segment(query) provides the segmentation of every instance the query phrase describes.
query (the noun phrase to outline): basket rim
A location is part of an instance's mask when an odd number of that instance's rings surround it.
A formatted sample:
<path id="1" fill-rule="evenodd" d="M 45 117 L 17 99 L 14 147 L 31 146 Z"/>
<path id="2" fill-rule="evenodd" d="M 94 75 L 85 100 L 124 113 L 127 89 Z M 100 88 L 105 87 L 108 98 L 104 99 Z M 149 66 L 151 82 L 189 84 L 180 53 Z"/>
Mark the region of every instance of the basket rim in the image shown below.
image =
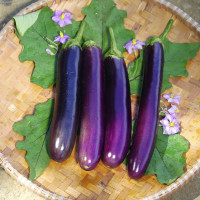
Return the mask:
<path id="1" fill-rule="evenodd" d="M 47 199 L 66 200 L 70 200 L 72 199 L 57 194 L 43 188 L 32 182 L 22 175 L 8 162 L 7 157 L 0 152 L 0 165 L 11 177 L 19 182 L 19 183 L 40 196 Z M 200 169 L 200 157 L 194 165 L 181 176 L 173 183 L 156 193 L 147 197 L 143 198 L 143 200 L 153 200 L 160 199 L 169 195 L 173 193 L 185 185 L 186 185 L 189 180 L 193 179 L 194 176 L 199 173 Z M 175 5 L 165 0 L 152 0 L 156 7 L 157 3 L 163 6 L 167 9 L 171 9 L 171 11 L 175 16 L 179 16 L 190 29 L 194 29 L 200 35 L 200 24 L 191 17 L 185 12 L 179 8 Z M 44 5 L 49 7 L 57 2 L 57 0 L 40 0 L 33 3 L 23 9 L 16 14 L 16 16 L 24 15 L 31 12 L 41 9 Z M 0 41 L 5 39 L 8 35 L 10 33 L 14 32 L 15 29 L 13 20 L 10 20 L 0 31 Z M 149 2 L 151 0 L 140 0 Z M 65 0 L 59 0 L 60 3 Z"/>

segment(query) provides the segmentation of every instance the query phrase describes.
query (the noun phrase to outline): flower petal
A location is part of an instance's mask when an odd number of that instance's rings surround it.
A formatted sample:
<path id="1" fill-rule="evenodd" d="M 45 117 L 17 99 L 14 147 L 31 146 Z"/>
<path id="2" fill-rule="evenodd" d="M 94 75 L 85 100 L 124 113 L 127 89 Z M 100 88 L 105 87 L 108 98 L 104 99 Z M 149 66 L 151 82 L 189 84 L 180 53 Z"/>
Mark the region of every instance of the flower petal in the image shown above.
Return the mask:
<path id="1" fill-rule="evenodd" d="M 135 45 L 133 45 L 133 47 L 135 50 L 144 48 L 141 46 L 143 45 L 137 44 Z"/>
<path id="2" fill-rule="evenodd" d="M 60 21 L 60 17 L 56 16 L 54 16 L 53 15 L 52 20 L 56 22 L 56 23 Z"/>
<path id="3" fill-rule="evenodd" d="M 71 17 L 71 13 L 67 12 L 64 12 L 65 16 L 65 18 L 66 18 L 70 19 Z"/>
<path id="4" fill-rule="evenodd" d="M 64 19 L 65 25 L 72 24 L 72 22 L 70 18 L 66 18 Z"/>
<path id="5" fill-rule="evenodd" d="M 175 96 L 173 97 L 180 101 L 181 97 L 182 96 L 177 95 L 173 95 Z"/>
<path id="6" fill-rule="evenodd" d="M 171 127 L 171 132 L 170 130 L 171 134 L 175 134 L 179 132 L 180 132 L 179 128 L 175 127 Z"/>
<path id="7" fill-rule="evenodd" d="M 171 96 L 171 94 L 164 94 L 163 97 L 168 100 Z"/>
<path id="8" fill-rule="evenodd" d="M 61 37 L 60 40 L 60 41 L 63 45 L 66 41 L 66 38 L 65 37 Z"/>
<path id="9" fill-rule="evenodd" d="M 173 101 L 173 103 L 180 104 L 180 99 L 178 98 L 174 98 Z"/>
<path id="10" fill-rule="evenodd" d="M 168 114 L 166 114 L 166 119 L 170 121 L 168 122 L 172 122 L 174 118 L 172 115 Z"/>
<path id="11" fill-rule="evenodd" d="M 59 20 L 58 24 L 60 27 L 64 27 L 65 25 L 65 21 L 63 20 Z"/>
<path id="12" fill-rule="evenodd" d="M 54 13 L 54 16 L 59 16 L 60 17 L 61 16 L 63 12 L 58 10 L 57 9 Z"/>
<path id="13" fill-rule="evenodd" d="M 67 35 L 63 35 L 65 36 L 61 38 L 60 41 L 63 45 L 70 37 Z"/>
<path id="14" fill-rule="evenodd" d="M 169 126 L 169 121 L 165 118 L 161 120 L 160 121 L 161 125 L 164 126 Z"/>
<path id="15" fill-rule="evenodd" d="M 56 36 L 54 39 L 54 41 L 60 41 L 61 36 L 60 38 L 60 36 Z"/>
<path id="16" fill-rule="evenodd" d="M 168 110 L 168 111 L 170 114 L 174 114 L 175 113 L 175 109 L 172 107 L 171 106 Z"/>
<path id="17" fill-rule="evenodd" d="M 179 112 L 175 112 L 179 110 L 177 106 L 175 105 L 171 105 L 171 106 L 168 110 L 169 113 L 175 118 L 178 116 Z"/>
<path id="18" fill-rule="evenodd" d="M 163 134 L 164 134 L 168 135 L 170 132 L 170 126 L 167 126 L 163 128 Z"/>
<path id="19" fill-rule="evenodd" d="M 147 44 L 139 40 L 136 40 L 136 43 L 140 45 L 144 45 L 143 46 Z"/>

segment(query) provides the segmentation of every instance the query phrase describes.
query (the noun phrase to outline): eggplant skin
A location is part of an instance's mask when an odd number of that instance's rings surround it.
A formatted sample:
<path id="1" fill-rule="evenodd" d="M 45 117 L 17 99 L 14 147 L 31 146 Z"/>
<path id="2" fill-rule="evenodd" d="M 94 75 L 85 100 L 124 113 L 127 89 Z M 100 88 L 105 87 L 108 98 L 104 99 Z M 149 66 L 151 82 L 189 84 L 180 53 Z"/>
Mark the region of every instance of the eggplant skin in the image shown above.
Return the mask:
<path id="1" fill-rule="evenodd" d="M 102 52 L 100 48 L 96 46 L 92 46 L 88 47 L 83 47 L 83 62 L 82 69 L 83 67 L 82 84 L 81 91 L 82 95 L 81 99 L 80 132 L 78 148 L 78 159 L 80 167 L 85 170 L 90 170 L 94 169 L 100 160 L 103 147 L 104 133 L 104 110 L 103 106 L 104 102 L 104 94 L 103 71 L 103 59 Z"/>
<path id="2" fill-rule="evenodd" d="M 145 48 L 144 53 L 144 81 L 143 83 L 141 97 L 137 122 L 135 132 L 133 138 L 132 146 L 130 152 L 128 167 L 128 172 L 130 177 L 136 179 L 141 178 L 144 174 L 147 168 L 151 158 L 154 149 L 155 143 L 158 127 L 158 119 L 161 91 L 163 71 L 164 59 L 163 47 L 161 43 L 155 42 L 153 46 L 149 45 Z"/>
<path id="3" fill-rule="evenodd" d="M 82 52 L 78 46 L 73 46 L 67 49 L 61 50 L 58 60 L 58 64 L 56 86 L 55 101 L 53 117 L 51 126 L 50 139 L 50 143 L 49 152 L 52 159 L 58 162 L 62 162 L 66 160 L 70 156 L 74 146 L 76 137 L 77 135 L 79 119 L 80 109 L 80 86 L 81 68 Z"/>
<path id="4" fill-rule="evenodd" d="M 122 58 L 112 57 L 108 57 L 104 60 L 105 76 L 105 86 L 106 84 L 105 93 L 105 134 L 104 149 L 102 157 L 103 162 L 108 166 L 112 168 L 116 167 L 121 164 L 126 156 L 130 146 L 131 134 L 131 106 L 130 91 L 130 87 L 129 83 L 128 76 L 124 60 Z"/>

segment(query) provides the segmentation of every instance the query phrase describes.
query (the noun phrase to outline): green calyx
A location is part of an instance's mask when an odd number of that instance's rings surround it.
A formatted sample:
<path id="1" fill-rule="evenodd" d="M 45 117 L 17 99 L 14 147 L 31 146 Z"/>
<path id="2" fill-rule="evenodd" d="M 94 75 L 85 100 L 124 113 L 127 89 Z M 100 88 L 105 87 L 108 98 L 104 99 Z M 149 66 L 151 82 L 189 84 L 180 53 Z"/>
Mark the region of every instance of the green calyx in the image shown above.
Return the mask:
<path id="1" fill-rule="evenodd" d="M 80 27 L 76 36 L 74 37 L 76 38 L 72 38 L 68 39 L 66 43 L 62 45 L 62 49 L 69 48 L 73 46 L 77 46 L 81 48 L 82 44 L 81 46 L 82 36 L 84 31 L 85 25 L 85 21 L 82 21 Z"/>
<path id="2" fill-rule="evenodd" d="M 96 43 L 92 40 L 88 40 L 90 41 L 86 41 L 83 45 L 83 47 L 91 47 L 96 45 Z"/>
<path id="3" fill-rule="evenodd" d="M 156 36 L 150 37 L 147 43 L 147 45 L 152 45 L 156 42 L 158 42 L 162 44 L 163 44 L 163 41 L 171 29 L 172 26 L 174 21 L 173 19 L 170 19 L 166 27 L 165 28 L 165 29 L 161 35 L 160 36 Z"/>
<path id="4" fill-rule="evenodd" d="M 110 26 L 109 28 L 110 40 L 111 44 L 110 42 L 110 48 L 105 55 L 104 58 L 109 57 L 113 57 L 122 58 L 123 56 L 121 52 L 121 51 L 118 50 L 115 39 L 113 30 Z"/>

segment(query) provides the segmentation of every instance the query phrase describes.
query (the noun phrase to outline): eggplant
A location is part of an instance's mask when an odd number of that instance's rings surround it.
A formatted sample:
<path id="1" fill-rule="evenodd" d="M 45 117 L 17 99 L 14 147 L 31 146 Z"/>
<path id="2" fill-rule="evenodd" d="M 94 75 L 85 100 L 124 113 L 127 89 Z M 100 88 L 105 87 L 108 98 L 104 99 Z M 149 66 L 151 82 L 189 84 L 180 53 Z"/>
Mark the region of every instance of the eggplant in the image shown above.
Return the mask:
<path id="1" fill-rule="evenodd" d="M 158 127 L 159 113 L 159 109 L 161 92 L 163 72 L 164 58 L 164 54 L 162 42 L 166 36 L 170 29 L 173 23 L 173 20 L 170 20 L 164 32 L 158 37 L 154 37 L 150 38 L 148 44 L 144 50 L 143 67 L 144 73 L 144 77 L 139 108 L 138 117 L 131 147 L 130 152 L 128 166 L 128 173 L 131 178 L 138 179 L 142 177 L 146 171 L 152 155 L 155 145 L 156 138 Z"/>
<path id="2" fill-rule="evenodd" d="M 104 62 L 105 74 L 105 132 L 104 149 L 102 157 L 103 162 L 108 166 L 112 168 L 119 166 L 125 158 L 129 149 L 131 137 L 131 109 L 130 88 L 126 66 L 123 58 L 121 52 L 117 49 L 113 31 L 112 28 L 109 28 L 111 39 L 111 46 L 110 50 L 106 53 Z"/>
<path id="3" fill-rule="evenodd" d="M 144 79 L 142 91 L 137 122 L 132 145 L 130 153 L 128 168 L 129 176 L 132 178 L 137 179 L 144 175 L 152 155 L 156 138 L 158 126 L 158 119 L 159 107 L 161 91 L 162 79 L 164 58 L 163 55 L 163 48 L 161 43 L 155 42 L 153 46 L 149 45 L 145 48 L 144 55 Z"/>
<path id="4" fill-rule="evenodd" d="M 53 116 L 51 127 L 50 136 L 49 152 L 52 159 L 58 162 L 62 162 L 66 160 L 70 156 L 74 146 L 76 137 L 77 135 L 79 119 L 80 109 L 80 85 L 82 57 L 82 53 L 80 47 L 80 42 L 82 37 L 82 33 L 84 28 L 84 23 L 82 22 L 81 26 L 77 35 L 74 39 L 69 39 L 65 45 L 64 43 L 64 49 L 61 50 L 58 60 L 56 87 L 55 100 Z"/>
<path id="5" fill-rule="evenodd" d="M 82 67 L 83 71 L 82 78 L 82 86 L 81 90 L 82 90 L 80 122 L 80 131 L 78 149 L 78 161 L 81 168 L 85 170 L 91 170 L 95 168 L 100 160 L 103 146 L 104 134 L 104 95 L 103 72 L 103 58 L 101 49 L 97 46 L 91 41 L 89 41 L 84 44 L 83 51 L 83 63 Z"/>

